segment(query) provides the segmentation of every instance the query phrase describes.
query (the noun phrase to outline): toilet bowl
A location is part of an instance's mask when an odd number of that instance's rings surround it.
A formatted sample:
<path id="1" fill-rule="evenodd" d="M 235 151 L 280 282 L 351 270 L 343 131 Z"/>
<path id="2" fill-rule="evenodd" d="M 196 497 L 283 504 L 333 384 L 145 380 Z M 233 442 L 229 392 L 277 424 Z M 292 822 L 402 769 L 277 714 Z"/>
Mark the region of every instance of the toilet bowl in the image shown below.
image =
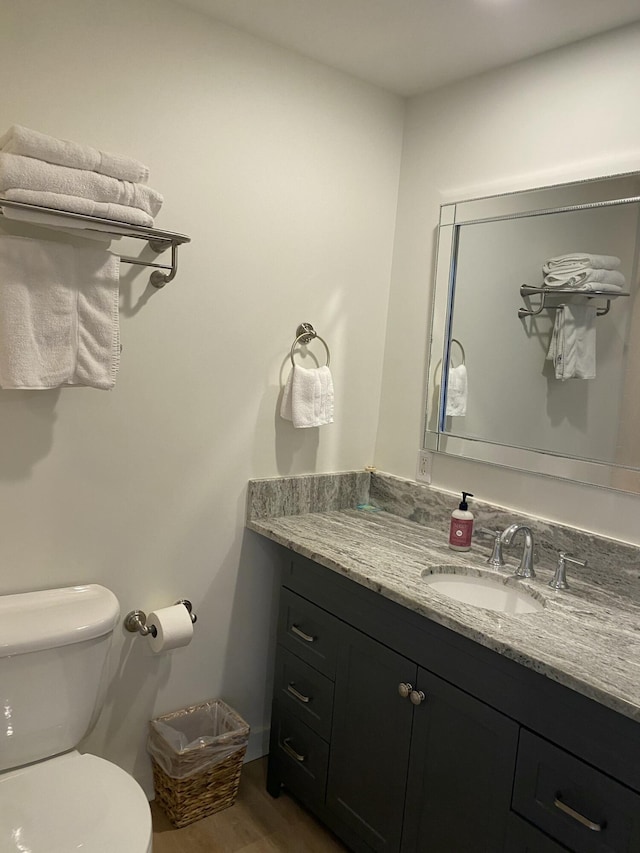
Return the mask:
<path id="1" fill-rule="evenodd" d="M 0 853 L 152 853 L 152 831 L 149 805 L 141 786 L 127 773 L 107 760 L 88 754 L 81 754 L 74 748 L 95 721 L 105 689 L 104 671 L 111 637 L 119 616 L 118 602 L 110 591 L 97 585 L 0 596 Z"/>
<path id="2" fill-rule="evenodd" d="M 70 853 L 75 850 L 84 853 L 151 853 L 151 817 L 144 792 L 131 776 L 113 764 L 95 756 L 73 752 L 0 775 L 0 852 L 5 853 L 21 851 L 32 853 Z"/>

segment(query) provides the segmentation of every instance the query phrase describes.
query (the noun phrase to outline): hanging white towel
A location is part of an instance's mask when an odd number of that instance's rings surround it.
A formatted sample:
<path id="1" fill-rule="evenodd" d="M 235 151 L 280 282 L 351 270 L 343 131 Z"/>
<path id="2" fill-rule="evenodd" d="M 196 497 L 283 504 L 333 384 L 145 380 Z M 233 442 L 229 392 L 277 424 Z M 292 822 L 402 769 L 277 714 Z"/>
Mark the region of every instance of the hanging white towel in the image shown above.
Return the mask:
<path id="1" fill-rule="evenodd" d="M 119 363 L 118 277 L 119 259 L 102 248 L 76 248 L 67 244 L 5 235 L 0 237 L 0 387 L 6 389 L 46 389 L 69 385 L 86 386 L 107 390 L 114 386 Z"/>
<path id="2" fill-rule="evenodd" d="M 560 380 L 575 379 L 591 379 L 596 377 L 596 330 L 595 326 L 596 306 L 589 304 L 573 304 L 558 306 L 547 357 L 554 364 L 555 378 Z"/>
<path id="3" fill-rule="evenodd" d="M 543 272 L 546 274 L 558 272 L 559 273 L 579 271 L 587 268 L 598 269 L 617 270 L 621 264 L 621 259 L 615 256 L 592 254 L 584 252 L 573 252 L 548 259 L 543 266 Z"/>
<path id="4" fill-rule="evenodd" d="M 292 421 L 294 427 L 299 428 L 317 427 L 333 422 L 334 408 L 334 391 L 333 382 L 330 370 L 327 366 L 311 369 L 305 368 L 295 365 L 290 372 L 282 397 L 280 413 L 282 418 Z"/>
<path id="5" fill-rule="evenodd" d="M 468 382 L 466 366 L 464 364 L 449 369 L 447 389 L 446 408 L 446 416 L 465 416 L 466 414 L 468 391 Z"/>
<path id="6" fill-rule="evenodd" d="M 92 199 L 44 191 L 14 189 L 4 191 L 3 196 L 10 200 L 24 202 L 58 210 L 71 212 L 89 216 L 95 216 L 129 224 L 153 227 L 154 221 L 153 217 L 139 208 L 112 203 L 97 202 Z M 10 218 L 26 218 L 24 213 L 5 206 L 4 215 Z"/>
<path id="7" fill-rule="evenodd" d="M 141 209 L 152 217 L 156 216 L 162 206 L 163 198 L 158 192 L 143 184 L 123 181 L 94 172 L 50 164 L 38 159 L 0 152 L 0 192 L 15 189 L 52 192 L 70 196 L 80 196 L 97 202 L 117 204 Z"/>
<path id="8" fill-rule="evenodd" d="M 49 163 L 84 170 L 97 172 L 120 180 L 143 183 L 149 179 L 149 169 L 143 164 L 127 156 L 116 155 L 70 141 L 59 139 L 19 125 L 13 125 L 0 139 L 0 151 L 43 160 Z"/>
<path id="9" fill-rule="evenodd" d="M 570 289 L 580 291 L 604 290 L 608 292 L 619 292 L 625 285 L 626 281 L 624 275 L 616 270 L 586 268 L 580 271 L 569 273 L 562 271 L 547 274 L 544 278 L 544 287 Z"/>

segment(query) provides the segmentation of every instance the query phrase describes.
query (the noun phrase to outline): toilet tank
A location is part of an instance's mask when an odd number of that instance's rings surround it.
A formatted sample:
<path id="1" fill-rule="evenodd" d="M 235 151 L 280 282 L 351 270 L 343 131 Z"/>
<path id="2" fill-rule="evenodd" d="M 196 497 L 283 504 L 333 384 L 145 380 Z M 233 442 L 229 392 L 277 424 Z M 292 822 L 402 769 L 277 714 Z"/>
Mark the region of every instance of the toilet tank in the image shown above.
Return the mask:
<path id="1" fill-rule="evenodd" d="M 103 695 L 105 667 L 113 630 L 119 618 L 119 604 L 113 593 L 100 585 L 88 585 L 0 596 L 0 771 L 37 761 L 73 749 L 89 730 Z"/>

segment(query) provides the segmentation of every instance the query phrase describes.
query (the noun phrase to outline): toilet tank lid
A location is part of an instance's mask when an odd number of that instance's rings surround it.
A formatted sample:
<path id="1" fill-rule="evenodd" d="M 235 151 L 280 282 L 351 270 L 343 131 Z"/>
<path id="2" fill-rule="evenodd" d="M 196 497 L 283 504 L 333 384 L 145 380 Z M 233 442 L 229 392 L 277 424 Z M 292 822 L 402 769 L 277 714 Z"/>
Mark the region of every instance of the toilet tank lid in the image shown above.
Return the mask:
<path id="1" fill-rule="evenodd" d="M 0 657 L 8 656 L 68 645 L 103 636 L 111 632 L 119 619 L 119 604 L 114 594 L 105 587 L 95 584 L 85 585 L 0 596 Z"/>

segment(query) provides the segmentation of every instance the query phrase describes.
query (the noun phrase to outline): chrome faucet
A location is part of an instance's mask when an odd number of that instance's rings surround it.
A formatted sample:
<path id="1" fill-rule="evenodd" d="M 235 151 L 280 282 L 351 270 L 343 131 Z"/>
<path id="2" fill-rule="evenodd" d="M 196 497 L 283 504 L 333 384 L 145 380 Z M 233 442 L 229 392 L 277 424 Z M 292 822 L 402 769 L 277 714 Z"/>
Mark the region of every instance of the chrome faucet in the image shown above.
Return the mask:
<path id="1" fill-rule="evenodd" d="M 500 537 L 503 544 L 509 546 L 514 536 L 521 530 L 524 535 L 524 546 L 521 561 L 514 574 L 519 577 L 528 578 L 536 577 L 533 565 L 534 549 L 533 535 L 530 528 L 522 524 L 514 523 L 505 528 Z"/>

